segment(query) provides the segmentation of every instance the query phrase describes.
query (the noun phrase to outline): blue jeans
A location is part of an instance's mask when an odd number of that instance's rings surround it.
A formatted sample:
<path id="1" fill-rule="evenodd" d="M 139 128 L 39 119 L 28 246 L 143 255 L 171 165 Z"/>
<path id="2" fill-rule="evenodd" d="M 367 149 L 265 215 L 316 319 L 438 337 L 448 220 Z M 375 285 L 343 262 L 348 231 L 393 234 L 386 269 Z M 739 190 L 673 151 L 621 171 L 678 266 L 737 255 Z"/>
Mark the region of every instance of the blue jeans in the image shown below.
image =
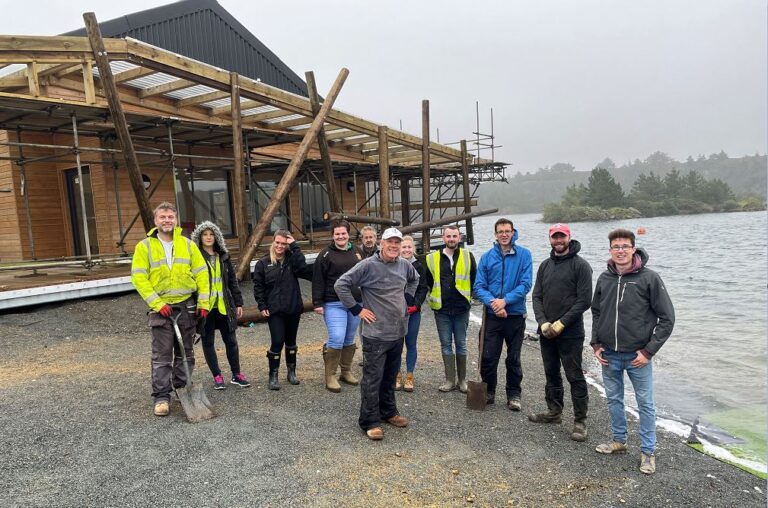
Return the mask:
<path id="1" fill-rule="evenodd" d="M 419 311 L 409 316 L 407 335 L 405 336 L 406 356 L 406 370 L 409 374 L 414 372 L 417 359 L 417 340 L 421 319 L 421 312 Z M 398 373 L 401 369 L 401 360 L 398 363 Z"/>
<path id="2" fill-rule="evenodd" d="M 324 313 L 324 319 L 328 332 L 328 336 L 327 347 L 331 349 L 341 349 L 346 346 L 354 344 L 355 340 L 355 336 L 360 322 L 360 318 L 352 314 L 342 303 L 338 302 L 328 302 L 323 305 Z"/>
<path id="3" fill-rule="evenodd" d="M 435 310 L 434 314 L 436 326 L 441 346 L 441 351 L 443 355 L 453 355 L 453 344 L 455 340 L 455 355 L 467 355 L 466 343 L 467 341 L 466 337 L 469 317 L 469 311 L 457 314 L 450 314 Z"/>
<path id="4" fill-rule="evenodd" d="M 605 348 L 602 356 L 609 362 L 608 366 L 602 366 L 602 373 L 607 397 L 613 437 L 614 441 L 626 443 L 627 439 L 627 427 L 624 400 L 624 372 L 626 372 L 633 386 L 640 416 L 640 429 L 641 451 L 647 454 L 654 454 L 656 442 L 656 429 L 655 406 L 653 395 L 653 385 L 652 366 L 651 362 L 640 368 L 631 367 L 630 363 L 636 358 L 636 352 L 617 352 Z"/>

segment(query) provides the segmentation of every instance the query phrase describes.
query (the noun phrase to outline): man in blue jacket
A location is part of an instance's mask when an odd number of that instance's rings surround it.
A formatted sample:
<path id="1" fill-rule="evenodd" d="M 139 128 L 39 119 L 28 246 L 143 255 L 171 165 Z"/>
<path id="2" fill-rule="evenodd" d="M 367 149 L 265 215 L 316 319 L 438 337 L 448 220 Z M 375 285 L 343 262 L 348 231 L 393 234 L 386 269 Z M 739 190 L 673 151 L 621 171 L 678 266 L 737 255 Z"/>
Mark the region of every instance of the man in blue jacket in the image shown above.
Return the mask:
<path id="1" fill-rule="evenodd" d="M 610 416 L 613 442 L 598 445 L 595 451 L 605 454 L 626 453 L 627 429 L 624 400 L 624 374 L 625 370 L 633 386 L 639 414 L 641 450 L 640 471 L 645 474 L 655 474 L 656 421 L 651 358 L 659 351 L 671 334 L 675 320 L 674 308 L 661 277 L 654 271 L 647 268 L 648 255 L 644 250 L 635 247 L 635 235 L 630 230 L 618 229 L 609 233 L 610 257 L 607 268 L 597 279 L 591 307 L 593 319 L 591 344 L 595 356 L 602 366 L 602 373 Z"/>
<path id="2" fill-rule="evenodd" d="M 528 249 L 515 244 L 518 234 L 509 218 L 500 218 L 494 225 L 496 241 L 491 249 L 481 257 L 474 286 L 474 292 L 485 306 L 486 327 L 481 362 L 481 378 L 487 385 L 488 392 L 487 403 L 494 403 L 497 380 L 497 371 L 503 345 L 507 345 L 506 370 L 506 385 L 507 407 L 512 411 L 521 411 L 521 384 L 523 377 L 520 357 L 525 328 L 526 304 L 526 296 L 532 285 L 532 256 Z"/>

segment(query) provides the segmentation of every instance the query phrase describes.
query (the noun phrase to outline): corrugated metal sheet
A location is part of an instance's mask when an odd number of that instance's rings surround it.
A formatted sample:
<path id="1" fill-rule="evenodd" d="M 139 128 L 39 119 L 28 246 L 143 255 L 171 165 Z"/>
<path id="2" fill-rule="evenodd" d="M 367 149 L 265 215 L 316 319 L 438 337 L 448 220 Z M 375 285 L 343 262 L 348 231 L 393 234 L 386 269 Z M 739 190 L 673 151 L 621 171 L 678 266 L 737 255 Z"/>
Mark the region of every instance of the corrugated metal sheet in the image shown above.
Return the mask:
<path id="1" fill-rule="evenodd" d="M 306 96 L 306 83 L 219 4 L 214 0 L 185 0 L 143 11 L 100 23 L 103 37 L 131 37 L 179 54 L 228 70 L 237 72 L 242 75 L 299 95 Z M 85 36 L 85 30 L 81 29 L 64 35 Z"/>

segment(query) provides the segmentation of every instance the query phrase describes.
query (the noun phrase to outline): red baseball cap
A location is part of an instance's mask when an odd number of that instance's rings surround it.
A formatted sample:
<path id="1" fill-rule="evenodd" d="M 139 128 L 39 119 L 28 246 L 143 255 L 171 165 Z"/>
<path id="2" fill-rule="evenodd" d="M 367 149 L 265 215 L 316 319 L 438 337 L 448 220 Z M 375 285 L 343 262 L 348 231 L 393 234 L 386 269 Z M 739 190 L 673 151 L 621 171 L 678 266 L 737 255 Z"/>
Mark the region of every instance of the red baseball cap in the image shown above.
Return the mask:
<path id="1" fill-rule="evenodd" d="M 549 236 L 552 237 L 555 233 L 560 233 L 564 234 L 569 237 L 571 236 L 571 231 L 568 225 L 566 224 L 557 223 L 549 227 Z"/>

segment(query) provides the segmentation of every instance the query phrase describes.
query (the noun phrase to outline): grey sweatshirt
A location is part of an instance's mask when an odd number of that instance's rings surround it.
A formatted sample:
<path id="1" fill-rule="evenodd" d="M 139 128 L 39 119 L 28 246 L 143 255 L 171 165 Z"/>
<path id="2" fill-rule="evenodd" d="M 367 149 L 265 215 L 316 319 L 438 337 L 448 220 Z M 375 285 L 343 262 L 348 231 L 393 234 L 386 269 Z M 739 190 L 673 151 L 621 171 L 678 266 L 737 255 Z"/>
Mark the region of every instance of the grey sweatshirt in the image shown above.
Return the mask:
<path id="1" fill-rule="evenodd" d="M 399 258 L 392 262 L 384 262 L 378 252 L 372 256 L 361 261 L 340 277 L 333 286 L 341 302 L 356 316 L 364 307 L 376 315 L 376 321 L 371 324 L 363 322 L 362 335 L 368 338 L 390 341 L 401 339 L 407 334 L 408 319 L 406 303 L 406 292 L 410 301 L 418 287 L 419 276 L 410 262 Z M 358 305 L 352 294 L 352 287 L 360 287 L 362 294 L 363 306 Z"/>

